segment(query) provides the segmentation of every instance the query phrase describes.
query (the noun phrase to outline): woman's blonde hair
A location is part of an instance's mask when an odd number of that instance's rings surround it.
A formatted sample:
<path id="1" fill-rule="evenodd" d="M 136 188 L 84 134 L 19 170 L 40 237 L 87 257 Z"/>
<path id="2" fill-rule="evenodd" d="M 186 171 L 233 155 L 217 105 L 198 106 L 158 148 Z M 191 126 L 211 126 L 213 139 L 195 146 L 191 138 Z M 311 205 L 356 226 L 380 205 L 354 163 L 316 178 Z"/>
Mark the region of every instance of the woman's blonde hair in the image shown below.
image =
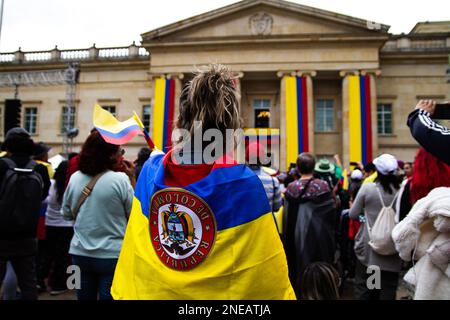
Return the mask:
<path id="1" fill-rule="evenodd" d="M 180 99 L 180 111 L 177 123 L 177 128 L 182 128 L 188 130 L 192 136 L 195 129 L 194 122 L 199 120 L 202 124 L 203 132 L 209 129 L 219 129 L 222 133 L 227 129 L 237 129 L 241 127 L 241 119 L 239 114 L 240 106 L 240 98 L 235 85 L 235 78 L 229 69 L 223 65 L 217 64 L 212 64 L 207 68 L 196 73 L 193 79 L 183 88 Z"/>

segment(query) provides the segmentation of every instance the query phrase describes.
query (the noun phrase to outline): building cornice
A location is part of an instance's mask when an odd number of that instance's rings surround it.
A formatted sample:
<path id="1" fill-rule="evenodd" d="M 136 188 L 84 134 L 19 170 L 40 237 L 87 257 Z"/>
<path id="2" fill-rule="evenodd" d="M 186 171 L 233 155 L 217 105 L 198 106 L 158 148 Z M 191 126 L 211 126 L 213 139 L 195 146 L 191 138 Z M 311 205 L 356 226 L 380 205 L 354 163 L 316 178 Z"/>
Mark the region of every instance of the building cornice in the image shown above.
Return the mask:
<path id="1" fill-rule="evenodd" d="M 202 46 L 211 45 L 217 46 L 236 45 L 267 44 L 273 44 L 296 43 L 302 44 L 305 43 L 330 43 L 361 42 L 365 43 L 372 42 L 382 44 L 390 38 L 386 35 L 377 36 L 357 35 L 331 35 L 324 34 L 320 35 L 309 35 L 287 36 L 256 37 L 252 36 L 223 38 L 206 38 L 190 39 L 186 41 L 173 40 L 171 41 L 147 43 L 146 46 L 149 49 L 172 47 Z"/>

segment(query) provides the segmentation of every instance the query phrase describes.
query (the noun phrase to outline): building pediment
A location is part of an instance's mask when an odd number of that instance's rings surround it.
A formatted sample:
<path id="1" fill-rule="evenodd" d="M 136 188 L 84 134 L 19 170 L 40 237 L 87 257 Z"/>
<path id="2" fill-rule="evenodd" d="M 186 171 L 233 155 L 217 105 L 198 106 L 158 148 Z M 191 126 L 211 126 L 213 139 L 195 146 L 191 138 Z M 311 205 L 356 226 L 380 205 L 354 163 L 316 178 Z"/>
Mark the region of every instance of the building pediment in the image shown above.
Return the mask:
<path id="1" fill-rule="evenodd" d="M 216 43 L 226 44 L 227 42 L 246 41 L 269 41 L 274 40 L 278 41 L 299 40 L 327 40 L 351 38 L 386 38 L 389 26 L 380 24 L 319 9 L 309 7 L 285 1 L 263 0 L 250 1 L 246 0 L 235 4 L 203 14 L 142 34 L 144 47 L 152 47 L 164 45 Z"/>

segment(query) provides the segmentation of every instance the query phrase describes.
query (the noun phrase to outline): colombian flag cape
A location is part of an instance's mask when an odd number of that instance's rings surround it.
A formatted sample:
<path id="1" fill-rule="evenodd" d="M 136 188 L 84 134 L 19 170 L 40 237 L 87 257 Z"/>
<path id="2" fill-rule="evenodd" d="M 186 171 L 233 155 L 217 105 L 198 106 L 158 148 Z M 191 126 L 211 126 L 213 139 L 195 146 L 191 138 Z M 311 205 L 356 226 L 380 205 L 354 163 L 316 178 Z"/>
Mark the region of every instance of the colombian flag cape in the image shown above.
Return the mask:
<path id="1" fill-rule="evenodd" d="M 135 192 L 131 214 L 119 259 L 116 268 L 111 293 L 114 299 L 160 299 L 190 300 L 195 299 L 248 300 L 295 299 L 295 295 L 288 278 L 286 258 L 263 187 L 258 177 L 242 164 L 214 164 L 209 174 L 205 177 L 191 184 L 181 188 L 168 187 L 164 183 L 165 165 L 170 155 L 154 152 L 141 171 Z"/>

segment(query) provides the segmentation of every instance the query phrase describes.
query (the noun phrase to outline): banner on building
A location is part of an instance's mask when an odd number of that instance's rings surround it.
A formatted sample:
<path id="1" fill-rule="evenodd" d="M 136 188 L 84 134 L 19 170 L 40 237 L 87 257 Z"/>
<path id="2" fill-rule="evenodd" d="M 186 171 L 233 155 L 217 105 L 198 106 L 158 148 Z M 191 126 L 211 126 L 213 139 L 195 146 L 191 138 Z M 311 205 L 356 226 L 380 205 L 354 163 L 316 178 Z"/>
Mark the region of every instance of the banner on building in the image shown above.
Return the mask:
<path id="1" fill-rule="evenodd" d="M 308 86 L 307 77 L 289 76 L 285 80 L 285 90 L 286 112 L 285 116 L 286 122 L 286 155 L 287 167 L 288 169 L 291 163 L 296 163 L 296 160 L 299 154 L 303 152 L 308 152 L 310 148 L 309 143 L 308 110 Z"/>
<path id="2" fill-rule="evenodd" d="M 175 94 L 175 80 L 172 79 L 159 78 L 155 80 L 155 88 L 153 118 L 153 140 L 157 148 L 165 152 L 171 149 L 172 145 L 171 137 L 174 124 Z"/>
<path id="3" fill-rule="evenodd" d="M 364 165 L 372 161 L 373 152 L 372 141 L 371 92 L 371 76 L 359 76 L 353 75 L 348 77 L 349 99 L 348 103 L 349 105 L 348 119 L 349 129 L 349 156 L 350 162 L 362 162 Z"/>

